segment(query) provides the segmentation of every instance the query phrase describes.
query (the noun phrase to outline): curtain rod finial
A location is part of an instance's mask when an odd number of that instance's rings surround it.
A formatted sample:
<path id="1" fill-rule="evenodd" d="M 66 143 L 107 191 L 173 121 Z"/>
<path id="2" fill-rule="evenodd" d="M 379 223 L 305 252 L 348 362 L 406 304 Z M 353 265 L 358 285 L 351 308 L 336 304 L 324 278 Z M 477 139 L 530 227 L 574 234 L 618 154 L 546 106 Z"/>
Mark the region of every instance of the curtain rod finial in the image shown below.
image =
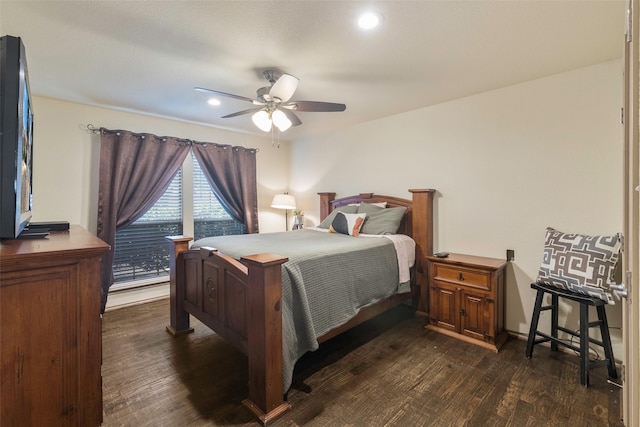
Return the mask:
<path id="1" fill-rule="evenodd" d="M 101 130 L 100 128 L 97 128 L 91 124 L 86 124 L 88 125 L 84 126 L 84 130 L 85 130 L 90 133 L 95 134 L 99 134 Z"/>

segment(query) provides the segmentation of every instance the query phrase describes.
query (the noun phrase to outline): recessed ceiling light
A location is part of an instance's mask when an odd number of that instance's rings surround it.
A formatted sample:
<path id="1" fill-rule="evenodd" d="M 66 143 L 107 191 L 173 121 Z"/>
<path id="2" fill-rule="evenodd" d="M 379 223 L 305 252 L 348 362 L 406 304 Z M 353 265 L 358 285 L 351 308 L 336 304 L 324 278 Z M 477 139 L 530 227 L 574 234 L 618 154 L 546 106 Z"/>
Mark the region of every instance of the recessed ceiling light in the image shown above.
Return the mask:
<path id="1" fill-rule="evenodd" d="M 358 26 L 362 29 L 368 30 L 377 27 L 381 23 L 383 18 L 382 15 L 376 12 L 365 12 L 359 16 L 358 21 Z"/>
<path id="2" fill-rule="evenodd" d="M 214 98 L 210 98 L 207 102 L 208 104 L 213 106 L 217 106 L 221 105 L 221 103 L 218 99 Z"/>

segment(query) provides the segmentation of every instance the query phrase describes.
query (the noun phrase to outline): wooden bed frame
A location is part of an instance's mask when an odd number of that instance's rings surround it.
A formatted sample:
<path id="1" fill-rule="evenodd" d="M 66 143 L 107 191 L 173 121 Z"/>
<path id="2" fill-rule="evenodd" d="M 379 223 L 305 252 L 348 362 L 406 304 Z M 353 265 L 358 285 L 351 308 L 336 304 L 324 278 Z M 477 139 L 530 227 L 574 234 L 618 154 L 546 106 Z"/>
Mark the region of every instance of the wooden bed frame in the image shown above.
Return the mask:
<path id="1" fill-rule="evenodd" d="M 249 374 L 249 396 L 243 402 L 265 425 L 285 413 L 291 406 L 286 402 L 283 386 L 281 290 L 281 265 L 289 259 L 273 254 L 260 254 L 243 257 L 240 262 L 211 248 L 189 249 L 190 237 L 172 236 L 166 238 L 173 244 L 170 259 L 170 325 L 166 329 L 174 336 L 192 332 L 188 315 L 192 315 L 247 355 Z M 403 206 L 407 208 L 399 233 L 411 236 L 416 242 L 415 280 L 409 293 L 393 295 L 363 309 L 350 321 L 318 338 L 319 344 L 411 298 L 419 311 L 428 312 L 426 255 L 432 255 L 433 201 L 435 191 L 430 189 L 411 189 L 412 200 L 366 193 L 335 200 L 335 193 L 320 193 L 320 215 L 322 220 L 335 208 L 353 203 L 366 203 L 387 202 L 388 207 Z"/>

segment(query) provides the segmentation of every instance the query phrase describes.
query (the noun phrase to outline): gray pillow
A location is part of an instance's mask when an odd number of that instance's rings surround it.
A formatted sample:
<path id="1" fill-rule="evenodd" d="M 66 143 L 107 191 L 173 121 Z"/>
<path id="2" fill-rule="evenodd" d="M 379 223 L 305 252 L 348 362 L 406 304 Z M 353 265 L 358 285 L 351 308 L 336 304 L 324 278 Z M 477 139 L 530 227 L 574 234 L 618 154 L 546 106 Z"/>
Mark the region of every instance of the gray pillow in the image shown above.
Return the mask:
<path id="1" fill-rule="evenodd" d="M 622 237 L 620 233 L 609 236 L 593 236 L 563 233 L 548 226 L 546 233 L 543 259 L 539 271 L 537 281 L 571 291 L 602 299 L 610 304 L 614 304 L 615 300 L 609 288 L 611 284 L 615 283 L 613 277 L 622 246 Z"/>
<path id="2" fill-rule="evenodd" d="M 343 206 L 335 209 L 317 226 L 320 228 L 328 229 L 332 223 L 338 212 L 348 213 L 350 214 L 357 213 L 358 206 Z"/>
<path id="3" fill-rule="evenodd" d="M 365 213 L 369 215 L 376 213 L 386 208 L 377 205 L 366 203 L 362 203 L 358 206 L 358 210 L 357 213 Z"/>
<path id="4" fill-rule="evenodd" d="M 363 234 L 396 234 L 399 228 L 405 213 L 406 209 L 405 207 L 395 207 L 393 208 L 383 208 L 376 212 L 372 213 L 368 213 L 364 223 L 360 231 Z"/>

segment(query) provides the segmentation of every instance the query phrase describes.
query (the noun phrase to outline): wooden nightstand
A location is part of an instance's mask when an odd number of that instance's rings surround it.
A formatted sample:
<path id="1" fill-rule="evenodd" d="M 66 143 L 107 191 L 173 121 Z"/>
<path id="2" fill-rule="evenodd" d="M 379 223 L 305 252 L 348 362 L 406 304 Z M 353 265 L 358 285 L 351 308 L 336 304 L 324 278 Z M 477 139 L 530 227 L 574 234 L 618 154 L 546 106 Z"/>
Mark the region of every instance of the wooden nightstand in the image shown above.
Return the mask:
<path id="1" fill-rule="evenodd" d="M 505 329 L 504 295 L 505 269 L 507 261 L 499 259 L 457 254 L 451 254 L 446 258 L 427 256 L 429 268 L 429 323 L 426 328 L 497 352 L 507 339 L 507 333 Z"/>

